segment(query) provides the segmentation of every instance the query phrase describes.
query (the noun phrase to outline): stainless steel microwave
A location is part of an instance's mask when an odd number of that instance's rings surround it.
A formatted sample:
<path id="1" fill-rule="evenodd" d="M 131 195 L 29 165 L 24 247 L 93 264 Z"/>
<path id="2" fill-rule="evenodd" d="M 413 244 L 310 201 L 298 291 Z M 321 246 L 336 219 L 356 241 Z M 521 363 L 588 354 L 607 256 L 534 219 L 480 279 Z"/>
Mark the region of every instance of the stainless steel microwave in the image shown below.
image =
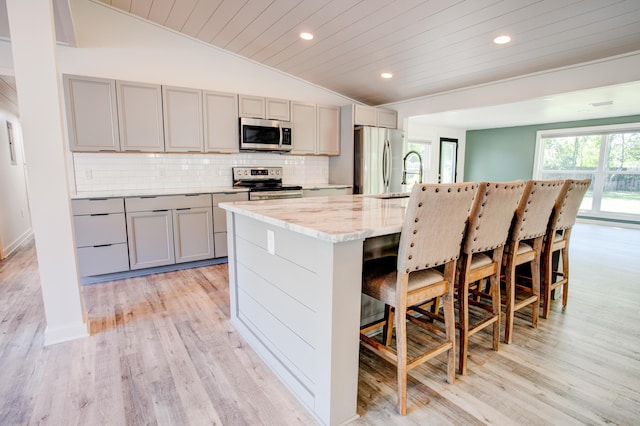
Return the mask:
<path id="1" fill-rule="evenodd" d="M 240 118 L 240 150 L 261 151 L 277 151 L 284 152 L 291 151 L 292 147 L 291 130 L 291 123 L 277 120 L 269 120 L 249 118 Z"/>

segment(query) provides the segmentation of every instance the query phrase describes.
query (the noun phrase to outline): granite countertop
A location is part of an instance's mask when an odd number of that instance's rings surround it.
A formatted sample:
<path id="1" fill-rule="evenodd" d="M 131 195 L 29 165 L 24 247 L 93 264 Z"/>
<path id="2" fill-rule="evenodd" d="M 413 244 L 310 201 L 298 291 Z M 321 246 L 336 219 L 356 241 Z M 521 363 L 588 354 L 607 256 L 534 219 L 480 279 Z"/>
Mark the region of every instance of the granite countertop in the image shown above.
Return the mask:
<path id="1" fill-rule="evenodd" d="M 220 207 L 232 212 L 318 239 L 335 243 L 397 233 L 401 230 L 409 198 L 381 199 L 360 195 L 343 195 L 337 196 L 243 202 L 221 203 Z"/>
<path id="2" fill-rule="evenodd" d="M 167 188 L 145 189 L 115 190 L 93 191 L 86 191 L 76 192 L 71 194 L 71 199 L 105 198 L 125 197 L 148 196 L 178 195 L 193 194 L 197 194 L 239 192 L 247 192 L 248 188 L 220 187 L 210 187 L 208 188 Z"/>

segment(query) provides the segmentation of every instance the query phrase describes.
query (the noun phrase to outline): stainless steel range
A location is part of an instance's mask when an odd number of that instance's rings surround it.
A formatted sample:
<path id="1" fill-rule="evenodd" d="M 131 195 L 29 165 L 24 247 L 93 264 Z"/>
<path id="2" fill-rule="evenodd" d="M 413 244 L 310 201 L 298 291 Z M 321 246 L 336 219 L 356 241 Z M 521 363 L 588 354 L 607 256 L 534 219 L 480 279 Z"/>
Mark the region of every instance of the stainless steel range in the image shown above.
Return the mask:
<path id="1" fill-rule="evenodd" d="M 292 198 L 302 198 L 302 186 L 293 186 L 283 185 L 282 181 L 283 171 L 283 167 L 232 167 L 233 187 L 245 187 L 249 188 L 249 200 L 262 200 Z"/>

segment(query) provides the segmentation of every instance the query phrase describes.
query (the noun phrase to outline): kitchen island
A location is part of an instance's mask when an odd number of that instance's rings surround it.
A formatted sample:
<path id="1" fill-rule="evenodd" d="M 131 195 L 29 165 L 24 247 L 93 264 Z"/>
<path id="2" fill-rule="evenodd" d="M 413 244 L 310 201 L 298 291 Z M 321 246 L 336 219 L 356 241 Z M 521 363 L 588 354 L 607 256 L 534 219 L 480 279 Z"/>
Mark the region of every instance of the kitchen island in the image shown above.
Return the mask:
<path id="1" fill-rule="evenodd" d="M 322 424 L 331 425 L 345 424 L 358 417 L 357 410 L 358 365 L 362 262 L 365 242 L 381 237 L 400 234 L 408 198 L 380 199 L 358 195 L 220 204 L 227 211 L 229 259 L 230 314 L 232 324 L 290 390 L 315 416 Z"/>

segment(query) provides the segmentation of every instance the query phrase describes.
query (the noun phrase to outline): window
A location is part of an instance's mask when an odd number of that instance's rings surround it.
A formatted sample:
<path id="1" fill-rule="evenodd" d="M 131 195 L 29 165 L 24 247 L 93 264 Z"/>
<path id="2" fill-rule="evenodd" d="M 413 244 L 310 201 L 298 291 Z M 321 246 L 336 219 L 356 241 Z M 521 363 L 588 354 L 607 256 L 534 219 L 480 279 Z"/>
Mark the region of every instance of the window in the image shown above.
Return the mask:
<path id="1" fill-rule="evenodd" d="M 539 179 L 561 179 L 572 178 L 577 179 L 592 178 L 592 184 L 587 193 L 580 208 L 580 215 L 617 219 L 640 220 L 640 122 L 635 124 L 574 129 L 568 129 L 538 132 L 535 176 Z"/>

